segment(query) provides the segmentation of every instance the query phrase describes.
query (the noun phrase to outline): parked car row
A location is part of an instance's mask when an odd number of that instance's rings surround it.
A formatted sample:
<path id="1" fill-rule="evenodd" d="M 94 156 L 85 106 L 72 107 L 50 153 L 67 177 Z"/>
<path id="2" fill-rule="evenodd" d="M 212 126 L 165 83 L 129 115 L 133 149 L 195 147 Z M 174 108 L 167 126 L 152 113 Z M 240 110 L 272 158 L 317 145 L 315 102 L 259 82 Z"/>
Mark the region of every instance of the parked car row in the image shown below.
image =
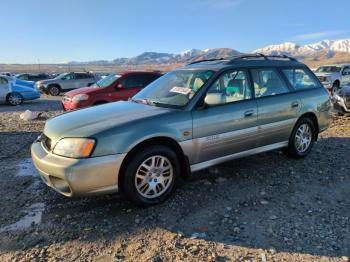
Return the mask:
<path id="1" fill-rule="evenodd" d="M 350 64 L 337 64 L 335 65 L 327 65 L 319 67 L 315 72 L 316 75 L 322 83 L 324 87 L 328 89 L 331 93 L 335 93 L 336 92 L 341 88 L 345 86 L 350 85 Z"/>
<path id="2" fill-rule="evenodd" d="M 17 105 L 26 100 L 31 100 L 30 96 L 21 89 L 16 89 L 16 92 L 11 92 L 10 83 L 21 83 L 21 85 L 30 86 L 32 91 L 37 94 L 31 98 L 36 99 L 40 97 L 38 90 L 43 93 L 56 96 L 64 92 L 65 94 L 62 99 L 62 102 L 64 110 L 71 110 L 90 106 L 105 103 L 122 100 L 127 100 L 162 74 L 158 72 L 149 72 L 132 71 L 119 74 L 98 72 L 93 73 L 89 72 L 77 72 L 63 73 L 52 79 L 48 79 L 49 75 L 41 74 L 35 75 L 36 79 L 32 74 L 22 74 L 14 76 L 10 76 L 4 75 L 3 82 L 7 81 L 7 88 L 6 96 L 10 97 L 14 96 L 22 98 L 15 103 L 10 103 L 11 99 L 4 99 L 10 104 Z M 28 80 L 38 80 L 39 81 L 26 81 Z"/>
<path id="3" fill-rule="evenodd" d="M 4 75 L 0 75 L 0 103 L 7 103 L 15 106 L 20 104 L 24 101 L 28 100 L 32 100 L 40 98 L 40 92 L 36 88 L 34 82 L 24 81 L 10 76 Z"/>
<path id="4" fill-rule="evenodd" d="M 132 97 L 143 88 L 162 75 L 157 72 L 126 72 L 121 74 L 111 74 L 91 85 L 92 86 L 77 89 L 67 92 L 63 97 L 62 102 L 64 110 L 72 110 L 116 101 L 127 100 Z"/>
<path id="5" fill-rule="evenodd" d="M 131 74 L 111 75 L 99 81 L 91 87 L 73 92 L 64 97 L 68 110 L 73 99 L 82 105 L 85 98 L 89 105 L 94 103 L 90 99 L 96 90 L 106 98 L 115 94 L 118 101 L 120 93 L 137 87 L 137 91 L 154 78 L 159 77 L 127 101 L 121 101 L 69 112 L 56 117 L 47 121 L 43 132 L 31 146 L 32 159 L 44 182 L 62 195 L 69 197 L 123 192 L 129 200 L 140 205 L 154 205 L 166 200 L 173 192 L 180 178 L 186 178 L 193 172 L 230 160 L 281 148 L 288 157 L 302 158 L 308 155 L 319 134 L 331 125 L 331 106 L 329 94 L 315 75 L 308 67 L 294 59 L 284 56 L 267 56 L 254 54 L 238 56 L 230 59 L 218 59 L 198 61 L 160 76 L 151 74 L 142 76 L 143 81 Z"/>

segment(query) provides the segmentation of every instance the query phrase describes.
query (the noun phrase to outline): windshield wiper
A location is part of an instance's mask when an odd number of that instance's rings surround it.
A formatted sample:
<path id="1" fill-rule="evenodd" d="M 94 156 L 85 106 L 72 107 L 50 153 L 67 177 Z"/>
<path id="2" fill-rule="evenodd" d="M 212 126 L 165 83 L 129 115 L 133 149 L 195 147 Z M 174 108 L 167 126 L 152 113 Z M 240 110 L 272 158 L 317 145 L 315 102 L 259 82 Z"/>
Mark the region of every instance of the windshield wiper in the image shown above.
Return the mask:
<path id="1" fill-rule="evenodd" d="M 164 103 L 157 101 L 149 99 L 143 98 L 145 99 L 135 99 L 131 98 L 130 101 L 137 103 L 147 104 L 147 105 L 163 107 L 172 108 L 179 108 L 182 106 L 175 105 Z"/>

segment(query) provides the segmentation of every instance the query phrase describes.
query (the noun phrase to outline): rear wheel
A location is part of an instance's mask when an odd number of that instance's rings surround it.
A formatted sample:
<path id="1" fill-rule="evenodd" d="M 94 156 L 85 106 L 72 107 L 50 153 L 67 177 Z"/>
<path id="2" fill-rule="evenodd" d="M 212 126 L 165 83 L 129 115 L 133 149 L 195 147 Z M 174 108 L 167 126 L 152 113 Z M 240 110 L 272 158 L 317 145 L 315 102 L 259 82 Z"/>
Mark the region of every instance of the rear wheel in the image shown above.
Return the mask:
<path id="1" fill-rule="evenodd" d="M 15 106 L 22 104 L 24 99 L 23 98 L 19 93 L 13 92 L 9 94 L 8 93 L 6 100 L 8 104 Z"/>
<path id="2" fill-rule="evenodd" d="M 316 130 L 315 126 L 313 122 L 310 118 L 301 118 L 297 123 L 294 128 L 289 140 L 289 146 L 283 151 L 289 156 L 295 158 L 302 158 L 306 156 L 311 150 L 316 137 Z"/>
<path id="3" fill-rule="evenodd" d="M 50 95 L 54 96 L 58 96 L 60 94 L 60 90 L 59 86 L 55 85 L 51 85 L 53 86 L 49 86 L 48 91 Z"/>
<path id="4" fill-rule="evenodd" d="M 125 170 L 125 176 L 122 185 L 122 190 L 128 199 L 139 205 L 146 206 L 157 204 L 162 202 L 168 198 L 174 190 L 180 170 L 179 162 L 175 153 L 170 148 L 163 146 L 150 146 L 140 152 L 136 153 L 129 162 Z"/>

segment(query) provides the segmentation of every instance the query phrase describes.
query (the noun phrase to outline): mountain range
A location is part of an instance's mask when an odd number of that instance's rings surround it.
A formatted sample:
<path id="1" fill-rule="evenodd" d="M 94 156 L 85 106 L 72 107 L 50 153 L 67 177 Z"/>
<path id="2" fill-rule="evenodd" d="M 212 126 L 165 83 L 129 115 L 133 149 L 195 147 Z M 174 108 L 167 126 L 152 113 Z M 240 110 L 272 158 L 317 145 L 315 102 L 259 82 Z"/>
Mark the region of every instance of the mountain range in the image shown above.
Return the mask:
<path id="1" fill-rule="evenodd" d="M 332 62 L 350 62 L 350 39 L 345 39 L 343 40 L 324 40 L 319 42 L 301 45 L 291 42 L 286 42 L 281 44 L 271 45 L 254 50 L 250 53 L 262 53 L 268 55 L 283 55 L 294 56 L 301 60 L 312 61 L 321 61 L 328 60 Z M 81 62 L 70 62 L 70 64 L 99 64 L 122 65 L 135 65 L 158 64 L 166 64 L 187 63 L 199 60 L 216 58 L 229 57 L 242 54 L 242 52 L 229 48 L 213 48 L 204 50 L 192 49 L 176 54 L 152 52 L 145 52 L 137 56 L 129 58 L 119 58 L 109 61 L 103 60 L 99 61 Z"/>

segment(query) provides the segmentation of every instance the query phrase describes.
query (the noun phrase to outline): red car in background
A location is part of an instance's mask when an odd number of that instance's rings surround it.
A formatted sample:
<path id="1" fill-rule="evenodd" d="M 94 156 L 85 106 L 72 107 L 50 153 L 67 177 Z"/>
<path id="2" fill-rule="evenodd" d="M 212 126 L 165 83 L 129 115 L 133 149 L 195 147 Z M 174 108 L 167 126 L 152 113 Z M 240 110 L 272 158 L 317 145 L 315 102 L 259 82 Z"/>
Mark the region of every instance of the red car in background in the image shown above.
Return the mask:
<path id="1" fill-rule="evenodd" d="M 65 111 L 74 110 L 100 104 L 123 100 L 127 100 L 133 96 L 150 83 L 159 78 L 162 74 L 158 72 L 137 72 L 125 72 L 121 74 L 111 74 L 100 80 L 91 86 L 77 89 L 68 92 L 63 96 L 62 101 L 63 107 Z"/>

